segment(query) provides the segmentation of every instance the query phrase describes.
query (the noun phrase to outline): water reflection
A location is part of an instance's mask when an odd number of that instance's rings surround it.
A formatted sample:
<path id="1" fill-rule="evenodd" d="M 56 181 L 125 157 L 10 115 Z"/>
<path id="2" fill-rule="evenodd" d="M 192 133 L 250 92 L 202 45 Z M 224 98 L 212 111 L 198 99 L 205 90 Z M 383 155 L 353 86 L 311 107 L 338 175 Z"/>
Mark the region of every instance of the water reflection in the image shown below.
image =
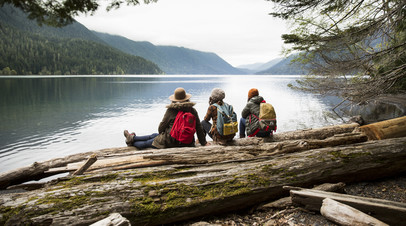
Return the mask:
<path id="1" fill-rule="evenodd" d="M 136 76 L 132 77 L 78 77 L 0 78 L 0 159 L 2 163 L 0 167 L 0 172 L 31 164 L 35 161 L 42 161 L 71 154 L 124 145 L 122 130 L 128 129 L 141 135 L 155 132 L 169 102 L 168 98 L 178 86 L 183 86 L 192 96 L 192 101 L 197 103 L 196 107 L 202 120 L 208 107 L 208 98 L 213 88 L 219 87 L 225 90 L 226 94 L 225 101 L 233 105 L 238 117 L 246 103 L 248 90 L 254 87 L 259 89 L 260 94 L 275 107 L 278 120 L 278 132 L 323 126 L 332 124 L 341 123 L 341 119 L 330 112 L 330 105 L 340 101 L 332 99 L 324 99 L 320 97 L 291 90 L 286 86 L 297 77 L 269 76 L 156 76 L 147 77 Z"/>

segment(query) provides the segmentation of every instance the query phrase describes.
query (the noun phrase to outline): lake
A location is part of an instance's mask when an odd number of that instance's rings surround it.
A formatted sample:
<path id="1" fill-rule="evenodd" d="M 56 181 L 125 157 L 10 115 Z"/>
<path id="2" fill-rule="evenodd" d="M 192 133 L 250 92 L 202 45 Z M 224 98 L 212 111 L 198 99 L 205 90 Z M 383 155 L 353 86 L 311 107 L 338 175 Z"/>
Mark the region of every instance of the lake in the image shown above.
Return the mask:
<path id="1" fill-rule="evenodd" d="M 13 169 L 29 165 L 36 161 L 43 161 L 73 154 L 107 148 L 125 146 L 123 130 L 135 131 L 138 136 L 157 132 L 158 126 L 165 112 L 167 106 L 170 102 L 168 98 L 177 87 L 184 87 L 192 96 L 191 101 L 196 103 L 196 108 L 202 121 L 208 107 L 208 99 L 213 88 L 221 88 L 226 92 L 225 102 L 233 105 L 239 118 L 246 103 L 248 90 L 252 88 L 257 88 L 266 101 L 273 105 L 277 114 L 278 126 L 277 133 L 300 129 L 313 128 L 342 123 L 343 119 L 334 114 L 330 109 L 342 100 L 332 97 L 323 97 L 290 89 L 286 84 L 293 83 L 299 76 L 234 75 L 220 76 L 172 76 L 165 75 L 161 76 L 101 76 L 97 77 L 89 76 L 75 76 L 65 77 L 57 76 L 35 77 L 0 77 L 0 173 Z"/>

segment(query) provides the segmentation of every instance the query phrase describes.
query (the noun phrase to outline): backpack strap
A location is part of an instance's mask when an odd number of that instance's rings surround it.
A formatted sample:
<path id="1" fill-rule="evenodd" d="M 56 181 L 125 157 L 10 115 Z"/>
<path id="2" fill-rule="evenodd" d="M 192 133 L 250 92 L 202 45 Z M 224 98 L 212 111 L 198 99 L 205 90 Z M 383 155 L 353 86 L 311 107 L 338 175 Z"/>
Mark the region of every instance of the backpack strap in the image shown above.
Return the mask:
<path id="1" fill-rule="evenodd" d="M 248 135 L 248 137 L 252 137 L 256 136 L 256 135 L 260 130 L 260 128 L 258 128 L 250 135 Z M 254 114 L 250 114 L 249 117 L 249 121 L 251 124 L 251 117 L 253 116 L 257 118 L 259 122 L 259 117 Z"/>
<path id="2" fill-rule="evenodd" d="M 232 118 L 232 115 L 231 116 L 227 114 L 221 110 L 221 106 L 216 103 L 212 104 L 215 106 L 216 106 L 218 111 L 223 115 L 230 119 Z M 233 112 L 233 106 L 231 106 L 231 114 L 233 114 L 234 110 Z M 223 103 L 224 106 L 226 106 L 229 104 Z"/>

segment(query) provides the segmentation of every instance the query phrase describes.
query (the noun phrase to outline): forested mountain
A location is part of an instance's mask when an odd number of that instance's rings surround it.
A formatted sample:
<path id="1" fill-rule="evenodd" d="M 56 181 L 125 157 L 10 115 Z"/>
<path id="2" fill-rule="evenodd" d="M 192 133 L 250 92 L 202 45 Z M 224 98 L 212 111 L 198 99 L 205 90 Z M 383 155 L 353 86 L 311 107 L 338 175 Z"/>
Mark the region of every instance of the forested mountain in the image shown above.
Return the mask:
<path id="1" fill-rule="evenodd" d="M 112 35 L 104 33 L 94 32 L 98 37 L 110 45 L 122 51 L 133 55 L 140 56 L 155 63 L 167 74 L 242 74 L 243 72 L 233 67 L 217 55 L 214 53 L 203 52 L 182 47 L 168 46 L 156 46 L 148 42 L 133 41 L 121 36 Z"/>
<path id="2" fill-rule="evenodd" d="M 57 28 L 45 26 L 38 26 L 35 21 L 29 20 L 23 12 L 6 4 L 0 10 L 0 73 L 5 74 L 59 74 L 63 75 L 72 74 L 159 74 L 163 73 L 156 64 L 139 57 L 124 53 L 114 48 L 110 47 L 83 26 L 77 23 L 72 24 L 62 28 Z"/>

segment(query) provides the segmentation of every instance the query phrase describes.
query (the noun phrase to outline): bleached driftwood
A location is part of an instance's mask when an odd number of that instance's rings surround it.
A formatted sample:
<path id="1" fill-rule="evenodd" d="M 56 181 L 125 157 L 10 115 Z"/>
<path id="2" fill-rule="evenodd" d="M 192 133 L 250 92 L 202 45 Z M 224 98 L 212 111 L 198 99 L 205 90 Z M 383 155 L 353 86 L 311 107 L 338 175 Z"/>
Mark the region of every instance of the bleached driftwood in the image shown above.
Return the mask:
<path id="1" fill-rule="evenodd" d="M 350 206 L 341 203 L 329 198 L 324 198 L 322 204 L 322 208 L 321 206 L 320 212 L 323 216 L 332 221 L 338 224 L 346 226 L 389 226 L 389 225 L 354 208 Z"/>
<path id="2" fill-rule="evenodd" d="M 130 222 L 125 218 L 118 213 L 112 213 L 106 218 L 90 225 L 91 226 L 131 226 Z"/>
<path id="3" fill-rule="evenodd" d="M 406 220 L 406 203 L 402 203 L 380 199 L 355 196 L 343 194 L 321 191 L 309 189 L 305 189 L 297 188 L 300 190 L 289 190 L 292 198 L 292 202 L 298 205 L 305 206 L 305 208 L 314 211 L 319 211 L 322 205 L 323 200 L 327 198 L 333 199 L 339 202 L 350 206 L 362 212 L 367 213 L 376 218 L 390 225 L 402 225 Z"/>
<path id="4" fill-rule="evenodd" d="M 342 192 L 344 191 L 345 183 L 340 182 L 338 183 L 333 183 L 335 184 L 330 183 L 326 183 L 313 187 L 312 189 L 324 191 L 335 192 Z M 290 196 L 288 196 L 266 204 L 263 205 L 259 208 L 276 208 L 283 209 L 293 204 Z M 285 186 L 282 188 L 289 190 L 289 186 Z"/>

